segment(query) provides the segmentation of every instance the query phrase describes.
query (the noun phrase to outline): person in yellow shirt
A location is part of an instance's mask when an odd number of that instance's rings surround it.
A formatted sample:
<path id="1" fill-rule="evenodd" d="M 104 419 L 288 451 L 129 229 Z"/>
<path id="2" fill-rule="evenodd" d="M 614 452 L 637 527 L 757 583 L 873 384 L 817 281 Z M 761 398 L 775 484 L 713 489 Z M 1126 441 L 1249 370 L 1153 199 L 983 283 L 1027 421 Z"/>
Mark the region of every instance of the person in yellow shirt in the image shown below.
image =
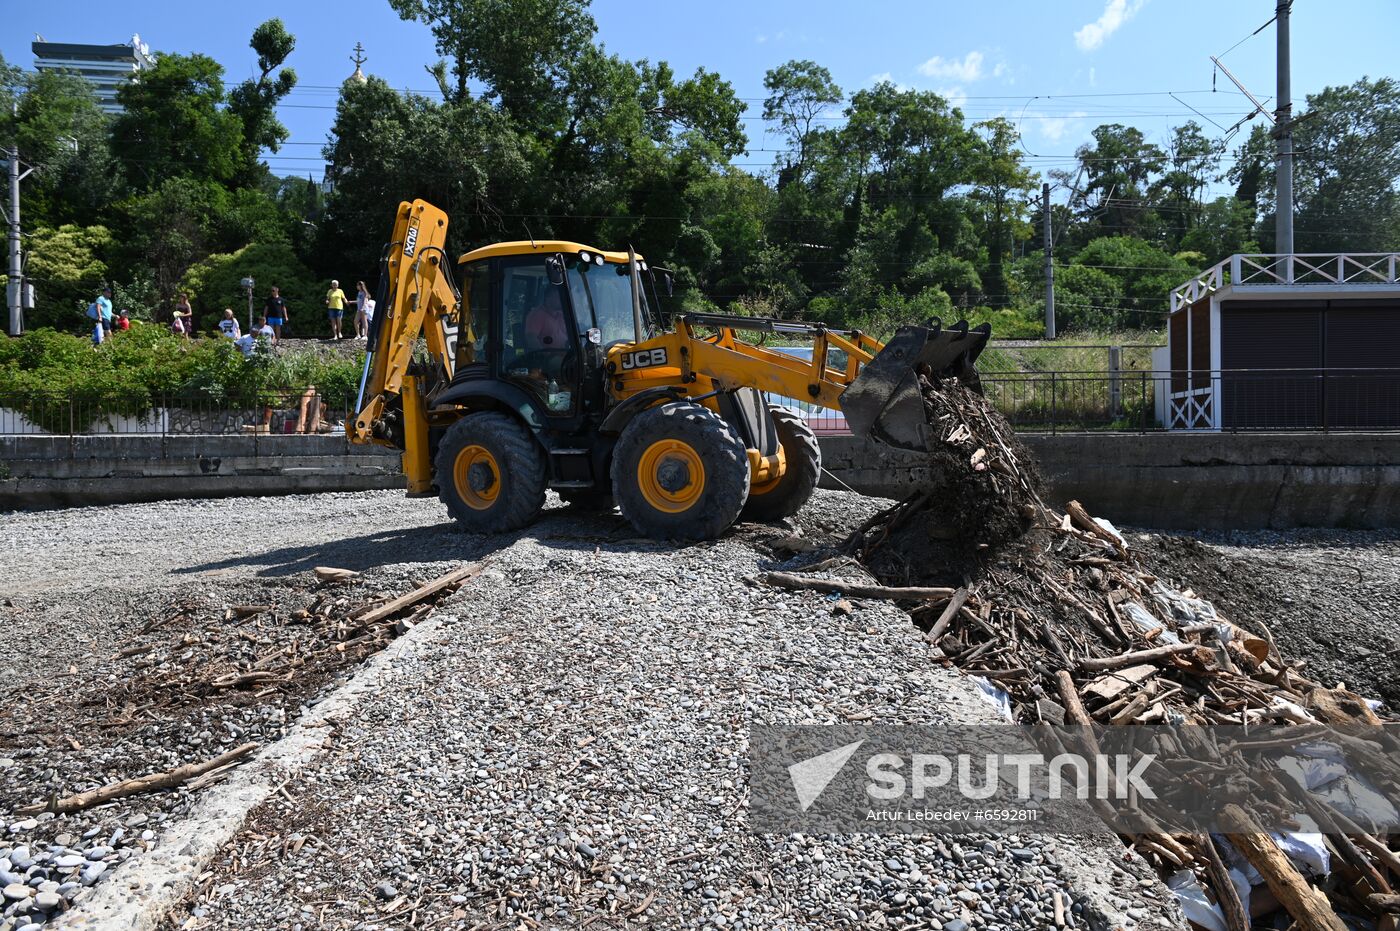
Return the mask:
<path id="1" fill-rule="evenodd" d="M 331 338 L 335 340 L 342 340 L 342 328 L 346 297 L 344 293 L 340 288 L 337 280 L 332 280 L 330 289 L 327 293 L 325 301 L 328 309 L 328 313 L 332 334 Z"/>

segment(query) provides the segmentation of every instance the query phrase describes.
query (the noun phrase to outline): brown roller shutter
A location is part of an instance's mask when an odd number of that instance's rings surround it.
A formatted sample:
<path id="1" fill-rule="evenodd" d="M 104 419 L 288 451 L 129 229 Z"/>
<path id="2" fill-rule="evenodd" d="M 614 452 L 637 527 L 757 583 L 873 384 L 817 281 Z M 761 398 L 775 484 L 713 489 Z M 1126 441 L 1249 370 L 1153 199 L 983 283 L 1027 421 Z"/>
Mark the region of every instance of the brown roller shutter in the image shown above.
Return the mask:
<path id="1" fill-rule="evenodd" d="M 1332 429 L 1371 429 L 1400 427 L 1400 378 L 1396 375 L 1400 364 L 1400 302 L 1333 300 L 1326 313 L 1324 358 L 1327 372 L 1324 382 L 1326 426 Z"/>
<path id="2" fill-rule="evenodd" d="M 1183 310 L 1169 317 L 1169 361 L 1171 372 L 1171 392 L 1177 392 L 1186 390 L 1186 373 L 1188 366 L 1187 311 Z"/>
<path id="3" fill-rule="evenodd" d="M 1323 323 L 1326 303 L 1321 301 L 1262 306 L 1233 301 L 1223 303 L 1221 316 L 1222 396 L 1222 426 L 1226 429 L 1279 429 L 1320 427 L 1324 421 L 1320 370 L 1323 364 Z"/>

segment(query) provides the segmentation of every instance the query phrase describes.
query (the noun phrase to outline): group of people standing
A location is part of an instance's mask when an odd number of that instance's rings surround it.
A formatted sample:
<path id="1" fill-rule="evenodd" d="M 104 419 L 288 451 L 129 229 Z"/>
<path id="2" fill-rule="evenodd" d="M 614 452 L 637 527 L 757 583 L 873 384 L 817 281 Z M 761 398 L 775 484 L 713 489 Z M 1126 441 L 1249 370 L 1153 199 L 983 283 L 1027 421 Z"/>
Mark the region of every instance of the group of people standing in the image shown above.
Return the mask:
<path id="1" fill-rule="evenodd" d="M 111 288 L 104 288 L 98 296 L 89 306 L 87 312 L 88 319 L 94 320 L 92 338 L 94 345 L 100 345 L 115 332 L 130 330 L 130 321 L 128 312 L 124 309 L 114 315 Z"/>
<path id="2" fill-rule="evenodd" d="M 332 281 L 324 299 L 330 330 L 330 339 L 337 340 L 348 338 L 343 333 L 343 322 L 348 300 L 337 279 Z M 289 308 L 278 287 L 272 286 L 263 306 L 263 313 L 273 333 L 273 346 L 282 339 L 282 329 L 289 320 Z M 365 283 L 361 280 L 357 285 L 355 299 L 355 339 L 366 339 L 376 303 L 369 295 Z"/>
<path id="3" fill-rule="evenodd" d="M 233 340 L 247 353 L 251 353 L 253 344 L 243 345 L 248 338 L 267 337 L 271 346 L 277 346 L 290 319 L 288 301 L 281 295 L 280 287 L 273 285 L 264 301 L 261 315 L 250 334 L 243 334 L 234 311 L 226 307 L 215 328 L 219 336 Z M 363 281 L 358 282 L 354 299 L 354 337 L 343 335 L 343 322 L 349 300 L 336 279 L 332 280 L 324 300 L 332 340 L 350 338 L 366 340 L 376 306 Z M 114 316 L 111 289 L 105 288 L 87 309 L 87 315 L 93 322 L 93 343 L 98 346 L 115 331 L 130 329 L 129 313 L 124 310 Z M 194 312 L 188 293 L 180 292 L 173 307 L 170 331 L 176 335 L 189 339 L 196 334 L 193 322 Z"/>

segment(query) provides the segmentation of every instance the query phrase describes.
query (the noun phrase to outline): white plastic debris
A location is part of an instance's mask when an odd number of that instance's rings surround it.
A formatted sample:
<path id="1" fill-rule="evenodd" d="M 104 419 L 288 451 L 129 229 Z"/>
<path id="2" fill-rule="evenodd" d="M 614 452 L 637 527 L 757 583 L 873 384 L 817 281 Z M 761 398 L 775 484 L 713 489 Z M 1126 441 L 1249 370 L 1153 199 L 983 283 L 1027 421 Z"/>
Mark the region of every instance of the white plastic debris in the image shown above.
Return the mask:
<path id="1" fill-rule="evenodd" d="M 992 683 L 988 679 L 978 676 L 968 676 L 970 680 L 976 684 L 982 697 L 996 708 L 1004 719 L 1008 722 L 1014 721 L 1009 694 Z"/>
<path id="2" fill-rule="evenodd" d="M 1144 633 L 1154 630 L 1161 630 L 1154 640 L 1154 643 L 1179 643 L 1180 639 L 1176 633 L 1166 629 L 1164 623 L 1140 604 L 1133 601 L 1125 601 L 1120 606 L 1120 611 L 1130 619 L 1132 623 Z"/>
<path id="3" fill-rule="evenodd" d="M 1173 894 L 1186 917 L 1192 924 L 1209 931 L 1228 931 L 1221 908 L 1216 904 L 1212 903 L 1193 872 L 1189 870 L 1181 870 L 1169 877 L 1166 884 Z M 1242 874 L 1236 869 L 1228 869 L 1229 875 L 1247 915 L 1250 897 L 1250 885 Z"/>
<path id="4" fill-rule="evenodd" d="M 1106 519 L 1094 516 L 1093 520 L 1098 526 L 1109 533 L 1117 540 L 1120 545 L 1126 546 L 1125 538 L 1122 535 L 1112 523 Z"/>

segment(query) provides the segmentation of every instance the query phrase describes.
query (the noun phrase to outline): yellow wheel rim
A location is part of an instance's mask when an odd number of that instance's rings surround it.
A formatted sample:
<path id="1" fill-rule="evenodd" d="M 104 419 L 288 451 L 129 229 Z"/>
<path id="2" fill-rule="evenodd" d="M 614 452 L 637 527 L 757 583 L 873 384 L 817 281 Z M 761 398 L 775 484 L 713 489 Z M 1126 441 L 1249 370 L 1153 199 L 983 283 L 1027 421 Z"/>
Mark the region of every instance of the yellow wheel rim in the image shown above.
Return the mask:
<path id="1" fill-rule="evenodd" d="M 655 509 L 667 513 L 681 513 L 690 509 L 700 498 L 704 491 L 706 474 L 702 459 L 692 446 L 680 440 L 666 439 L 655 442 L 645 450 L 638 464 L 638 479 L 641 492 L 648 504 Z"/>
<path id="2" fill-rule="evenodd" d="M 487 510 L 495 504 L 500 492 L 500 470 L 496 460 L 490 451 L 480 445 L 468 445 L 459 452 L 454 462 L 454 483 L 460 498 L 471 508 L 477 510 Z"/>
<path id="3" fill-rule="evenodd" d="M 750 497 L 759 496 L 772 491 L 778 486 L 784 476 L 782 476 L 760 483 L 751 485 L 750 492 Z"/>

